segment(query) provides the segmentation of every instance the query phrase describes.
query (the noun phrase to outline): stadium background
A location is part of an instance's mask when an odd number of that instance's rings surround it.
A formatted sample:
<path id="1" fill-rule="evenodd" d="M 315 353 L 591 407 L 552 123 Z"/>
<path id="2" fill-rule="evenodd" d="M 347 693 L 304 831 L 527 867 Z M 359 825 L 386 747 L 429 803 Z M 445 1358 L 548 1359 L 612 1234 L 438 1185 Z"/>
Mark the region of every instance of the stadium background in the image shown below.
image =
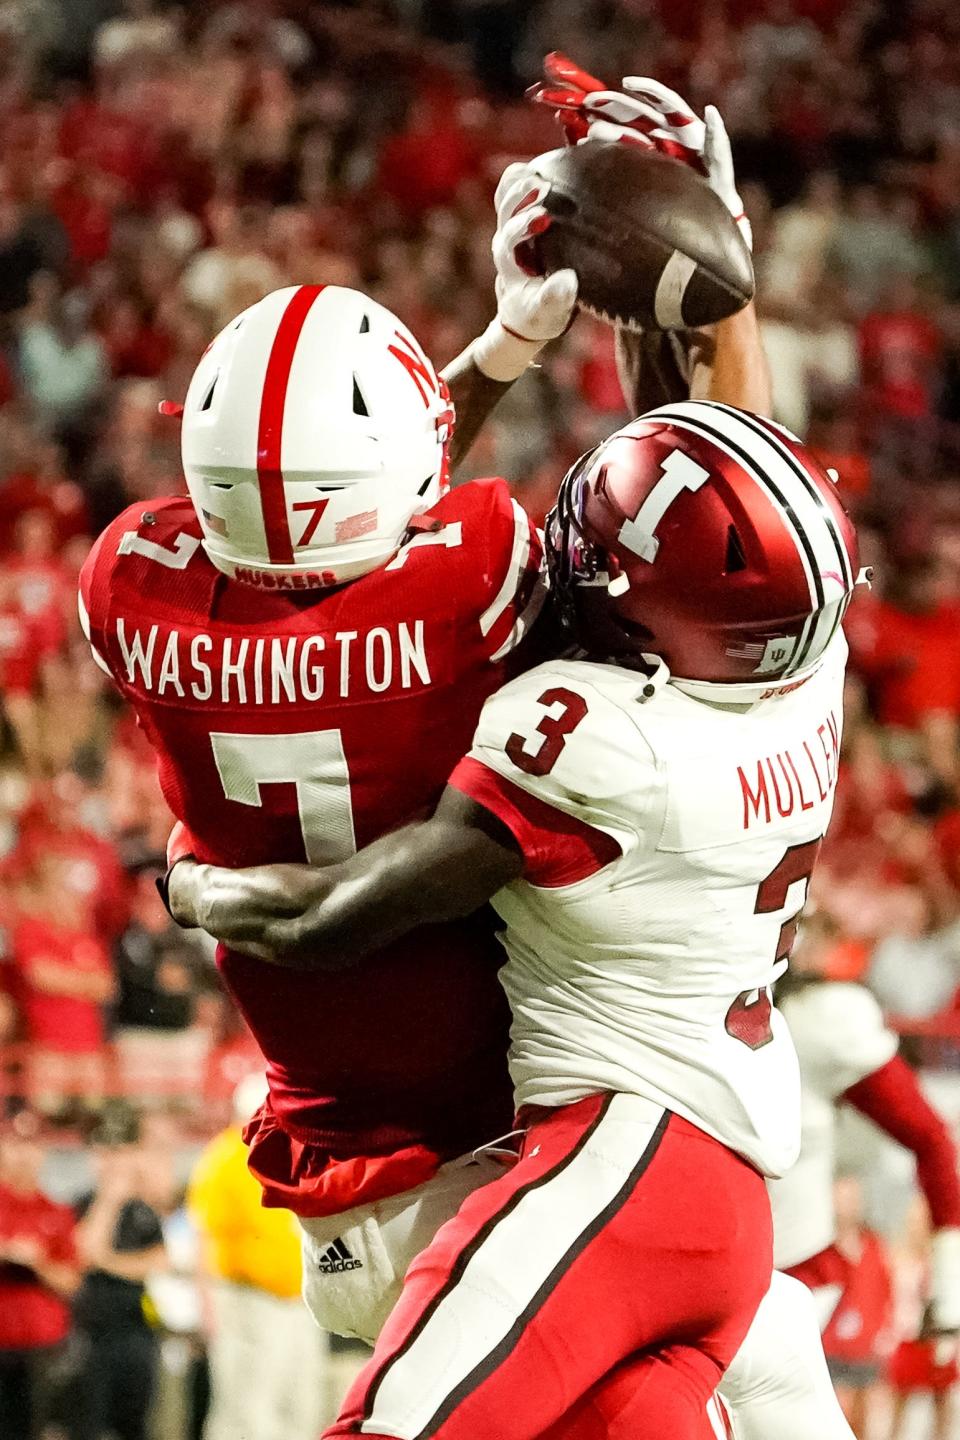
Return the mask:
<path id="1" fill-rule="evenodd" d="M 401 315 L 440 364 L 483 328 L 492 312 L 491 191 L 504 164 L 557 143 L 551 119 L 521 101 L 546 49 L 560 48 L 613 83 L 625 72 L 653 74 L 725 115 L 755 236 L 759 298 L 779 417 L 820 449 L 857 513 L 875 588 L 854 603 L 843 778 L 797 961 L 871 984 L 938 1102 L 960 1122 L 960 14 L 951 0 L 846 3 L 836 0 L 376 0 L 355 4 L 255 0 L 170 6 L 145 0 L 3 0 L 0 12 L 0 1072 L 5 1117 L 0 1153 L 38 1133 L 46 1191 L 66 1202 L 89 1190 L 119 1148 L 132 1162 L 126 1187 L 163 1218 L 168 1258 L 154 1267 L 151 1339 L 164 1353 L 152 1424 L 158 1440 L 193 1434 L 210 1315 L 203 1261 L 181 1200 L 199 1148 L 230 1122 L 232 1093 L 257 1060 L 219 988 L 208 949 L 169 925 L 152 888 L 169 826 L 147 746 L 90 660 L 75 617 L 75 580 L 90 539 L 129 501 L 180 488 L 177 423 L 157 416 L 159 399 L 180 400 L 202 347 L 229 317 L 276 286 L 313 279 L 362 287 Z M 506 474 L 529 509 L 542 513 L 568 463 L 623 418 L 609 331 L 584 317 L 502 404 L 462 474 Z M 877 1327 L 881 1352 L 916 1309 L 923 1248 L 909 1165 L 862 1128 L 845 1129 L 844 1165 L 860 1175 L 867 1221 L 883 1234 L 900 1301 Z M 330 1362 L 328 1406 L 354 1358 L 347 1353 Z M 925 1434 L 922 1404 L 899 1434 Z M 61 1397 L 58 1424 L 75 1433 Z"/>

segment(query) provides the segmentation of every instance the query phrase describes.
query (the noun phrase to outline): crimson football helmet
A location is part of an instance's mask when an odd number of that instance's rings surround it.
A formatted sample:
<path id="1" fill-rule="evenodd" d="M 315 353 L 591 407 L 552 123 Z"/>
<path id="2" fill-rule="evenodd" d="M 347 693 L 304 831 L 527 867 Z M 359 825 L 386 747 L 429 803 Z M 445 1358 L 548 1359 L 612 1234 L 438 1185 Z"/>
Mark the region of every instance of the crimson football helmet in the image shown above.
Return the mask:
<path id="1" fill-rule="evenodd" d="M 669 404 L 640 417 L 580 459 L 566 475 L 546 527 L 547 554 L 556 604 L 577 641 L 592 655 L 642 667 L 645 657 L 660 657 L 679 686 L 703 698 L 746 702 L 797 684 L 814 669 L 840 625 L 860 575 L 856 534 L 832 480 L 798 439 L 773 422 L 719 403 L 686 401 Z"/>

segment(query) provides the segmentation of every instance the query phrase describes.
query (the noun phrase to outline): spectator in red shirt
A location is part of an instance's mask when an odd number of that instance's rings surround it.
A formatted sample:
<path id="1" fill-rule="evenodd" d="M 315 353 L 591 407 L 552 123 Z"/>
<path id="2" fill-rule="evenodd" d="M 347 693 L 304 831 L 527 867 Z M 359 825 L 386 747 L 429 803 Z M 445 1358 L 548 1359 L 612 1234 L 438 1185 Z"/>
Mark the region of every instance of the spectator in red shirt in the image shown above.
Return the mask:
<path id="1" fill-rule="evenodd" d="M 29 452 L 23 459 L 23 468 L 15 468 L 0 484 L 0 553 L 6 554 L 15 548 L 15 526 L 26 512 L 41 512 L 49 517 L 54 527 L 55 542 L 58 548 L 77 536 L 88 534 L 90 529 L 86 501 L 82 488 L 66 476 L 65 457 L 62 448 L 55 442 L 27 432 Z"/>
<path id="2" fill-rule="evenodd" d="M 892 1291 L 889 1267 L 881 1238 L 863 1224 L 862 1199 L 859 1183 L 854 1177 L 841 1177 L 835 1185 L 835 1206 L 837 1225 L 836 1246 L 850 1264 L 848 1281 L 823 1336 L 823 1345 L 838 1396 L 846 1417 L 857 1437 L 865 1437 L 868 1395 L 880 1376 L 883 1343 L 890 1320 Z"/>
<path id="3" fill-rule="evenodd" d="M 21 837 L 10 863 L 17 873 L 28 880 L 41 872 L 45 863 L 54 857 L 64 865 L 59 877 L 65 889 L 79 905 L 82 927 L 104 945 L 111 945 L 125 927 L 129 912 L 129 883 L 114 843 L 89 828 L 84 805 L 90 793 L 78 775 L 67 770 L 37 788 L 30 809 L 21 817 Z M 59 911 L 56 904 L 48 914 Z"/>
<path id="4" fill-rule="evenodd" d="M 387 140 L 380 154 L 378 185 L 380 191 L 394 201 L 405 216 L 416 217 L 437 206 L 450 205 L 463 181 L 477 173 L 478 159 L 473 141 L 459 124 L 456 98 L 426 95 L 419 98 L 413 105 L 405 128 Z"/>
<path id="5" fill-rule="evenodd" d="M 894 1252 L 895 1331 L 898 1342 L 888 1362 L 887 1377 L 894 1399 L 895 1432 L 899 1435 L 904 1411 L 912 1396 L 922 1392 L 931 1395 L 934 1415 L 931 1440 L 948 1440 L 951 1433 L 951 1394 L 959 1378 L 955 1341 L 950 1337 L 938 1337 L 929 1333 L 928 1318 L 930 1287 L 930 1215 L 921 1196 L 917 1196 L 910 1210 L 902 1242 Z"/>
<path id="6" fill-rule="evenodd" d="M 12 944 L 19 1003 L 28 1045 L 28 1087 L 37 1105 L 49 1113 L 59 1111 L 72 1096 L 95 1104 L 105 1091 L 104 1050 L 106 1035 L 104 1008 L 114 997 L 115 981 L 107 948 L 84 927 L 84 906 L 64 881 L 65 862 L 55 856 L 46 856 L 31 876 L 17 887 L 18 917 L 13 929 Z"/>
<path id="7" fill-rule="evenodd" d="M 39 1430 L 37 1382 L 70 1328 L 69 1298 L 76 1288 L 79 1277 L 75 1245 L 75 1218 L 70 1208 L 52 1202 L 39 1187 L 44 1156 L 37 1117 L 24 1111 L 3 1123 L 0 1132 L 0 1434 L 7 1440 L 30 1440 Z"/>
<path id="8" fill-rule="evenodd" d="M 34 629 L 35 639 L 41 650 L 41 658 L 58 650 L 66 637 L 67 592 L 72 588 L 69 574 L 57 550 L 56 525 L 46 509 L 31 509 L 20 515 L 14 527 L 13 553 L 8 556 L 4 566 L 5 573 L 12 582 L 16 602 Z"/>
<path id="9" fill-rule="evenodd" d="M 943 347 L 942 337 L 937 326 L 925 311 L 915 280 L 902 274 L 891 283 L 881 304 L 863 320 L 860 332 L 861 367 L 872 408 L 879 414 L 910 420 L 923 419 L 931 414 L 936 396 L 936 378 Z"/>
<path id="10" fill-rule="evenodd" d="M 903 560 L 886 594 L 860 596 L 851 608 L 847 629 L 854 665 L 870 686 L 875 713 L 881 725 L 922 732 L 926 738 L 929 758 L 943 780 L 951 784 L 956 775 L 957 727 L 960 714 L 960 605 L 941 593 L 939 568 L 925 554 Z"/>

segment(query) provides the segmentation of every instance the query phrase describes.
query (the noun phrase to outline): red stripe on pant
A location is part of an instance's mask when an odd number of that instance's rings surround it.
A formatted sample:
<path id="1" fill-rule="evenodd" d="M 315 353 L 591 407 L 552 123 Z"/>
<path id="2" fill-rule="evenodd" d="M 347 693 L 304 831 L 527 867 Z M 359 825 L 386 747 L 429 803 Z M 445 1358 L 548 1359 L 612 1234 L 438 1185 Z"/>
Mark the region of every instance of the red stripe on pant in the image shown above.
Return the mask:
<path id="1" fill-rule="evenodd" d="M 413 1440 L 540 1440 L 637 1440 L 698 1440 L 712 1433 L 704 1409 L 725 1367 L 739 1347 L 771 1278 L 771 1220 L 764 1181 L 745 1161 L 683 1120 L 663 1112 L 660 1125 L 637 1097 L 607 1095 L 533 1115 L 520 1160 L 503 1178 L 473 1193 L 410 1269 L 403 1292 L 369 1363 L 353 1386 L 329 1438 L 357 1434 Z M 522 1272 L 527 1250 L 551 1257 L 547 1275 L 531 1270 L 529 1295 Z M 556 1203 L 555 1232 L 548 1217 Z M 549 1248 L 557 1236 L 556 1262 Z"/>
<path id="2" fill-rule="evenodd" d="M 289 301 L 278 325 L 265 373 L 259 418 L 257 449 L 257 470 L 268 555 L 272 563 L 293 563 L 293 552 L 283 483 L 282 462 L 283 424 L 287 390 L 296 349 L 308 312 L 325 286 L 299 286 Z"/>

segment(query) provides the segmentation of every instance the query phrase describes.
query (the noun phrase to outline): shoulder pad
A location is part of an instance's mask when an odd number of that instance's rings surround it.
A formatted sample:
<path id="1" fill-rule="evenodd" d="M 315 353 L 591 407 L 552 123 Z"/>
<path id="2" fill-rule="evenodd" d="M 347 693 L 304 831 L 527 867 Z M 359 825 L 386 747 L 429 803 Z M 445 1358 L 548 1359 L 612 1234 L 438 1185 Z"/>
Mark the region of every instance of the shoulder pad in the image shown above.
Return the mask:
<path id="1" fill-rule="evenodd" d="M 607 669 L 574 661 L 544 664 L 504 686 L 484 704 L 471 755 L 518 786 L 616 836 L 625 853 L 643 834 L 650 835 L 662 799 L 659 773 L 649 744 L 622 699 L 643 686 L 643 677 L 628 676 L 626 689 L 609 691 L 594 672 Z"/>
<path id="2" fill-rule="evenodd" d="M 100 535 L 89 554 L 80 574 L 80 598 L 94 636 L 104 627 L 111 605 L 119 604 L 142 610 L 150 601 L 165 609 L 182 603 L 185 573 L 189 566 L 192 580 L 201 578 L 211 586 L 217 574 L 202 549 L 200 524 L 188 497 L 161 497 L 128 506 Z"/>
<path id="3" fill-rule="evenodd" d="M 886 1027 L 880 1006 L 869 990 L 857 983 L 825 981 L 794 993 L 785 1001 L 784 1010 L 803 1068 L 817 1074 L 821 1084 L 835 1097 L 888 1062 L 897 1051 L 897 1037 Z"/>

